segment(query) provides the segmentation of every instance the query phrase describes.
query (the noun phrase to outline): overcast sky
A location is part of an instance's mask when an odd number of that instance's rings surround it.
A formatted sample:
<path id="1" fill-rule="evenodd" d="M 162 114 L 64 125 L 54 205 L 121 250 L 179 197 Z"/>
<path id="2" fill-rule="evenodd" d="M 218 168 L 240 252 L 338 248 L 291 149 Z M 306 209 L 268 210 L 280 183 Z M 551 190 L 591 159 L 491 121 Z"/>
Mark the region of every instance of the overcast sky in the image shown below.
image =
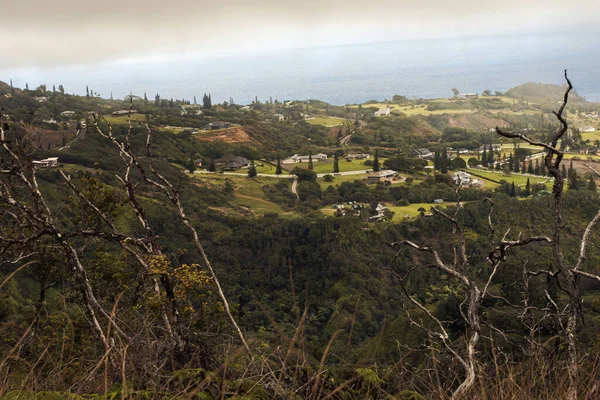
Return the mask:
<path id="1" fill-rule="evenodd" d="M 219 53 L 253 52 L 272 49 L 306 47 L 362 42 L 462 36 L 480 36 L 517 33 L 531 33 L 588 28 L 600 22 L 600 0 L 574 0 L 568 1 L 546 0 L 372 0 L 236 0 L 214 1 L 192 0 L 162 1 L 150 0 L 0 0 L 0 49 L 2 67 L 38 67 L 123 60 L 156 59 L 170 57 L 190 57 Z"/>

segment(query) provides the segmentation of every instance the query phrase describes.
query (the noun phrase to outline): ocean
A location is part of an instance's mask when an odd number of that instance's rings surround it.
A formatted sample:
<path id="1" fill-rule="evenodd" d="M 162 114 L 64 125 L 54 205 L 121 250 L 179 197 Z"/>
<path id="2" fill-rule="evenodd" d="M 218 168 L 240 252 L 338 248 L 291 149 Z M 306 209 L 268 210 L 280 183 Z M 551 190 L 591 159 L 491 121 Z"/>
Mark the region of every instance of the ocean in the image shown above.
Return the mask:
<path id="1" fill-rule="evenodd" d="M 157 92 L 161 97 L 193 100 L 194 95 L 200 103 L 203 93 L 210 93 L 213 103 L 227 101 L 232 97 L 237 104 L 248 104 L 257 96 L 259 100 L 298 100 L 317 99 L 338 105 L 389 99 L 396 94 L 414 98 L 436 98 L 452 96 L 451 88 L 456 88 L 463 92 L 502 91 L 530 81 L 563 84 L 563 70 L 567 69 L 577 92 L 589 100 L 600 101 L 600 42 L 591 34 L 569 32 L 548 34 L 399 41 L 274 51 L 213 57 L 203 57 L 153 62 L 119 62 L 44 68 L 0 69 L 0 80 L 8 82 L 11 78 L 16 86 L 24 87 L 26 81 L 31 89 L 43 83 L 49 86 L 62 84 L 68 93 L 84 94 L 86 86 L 105 97 L 121 98 L 130 93 L 152 99 Z"/>

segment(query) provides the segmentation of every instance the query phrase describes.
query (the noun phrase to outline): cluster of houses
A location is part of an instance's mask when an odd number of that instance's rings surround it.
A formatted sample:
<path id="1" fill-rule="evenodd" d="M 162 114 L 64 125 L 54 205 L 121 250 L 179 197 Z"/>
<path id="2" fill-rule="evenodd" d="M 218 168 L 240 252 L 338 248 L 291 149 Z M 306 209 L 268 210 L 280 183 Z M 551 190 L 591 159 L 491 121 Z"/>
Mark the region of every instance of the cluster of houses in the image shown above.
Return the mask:
<path id="1" fill-rule="evenodd" d="M 180 112 L 182 116 L 187 115 L 202 115 L 203 113 L 200 105 L 193 104 L 191 105 L 183 105 L 181 106 L 181 110 Z"/>
<path id="2" fill-rule="evenodd" d="M 364 204 L 361 204 L 355 201 L 346 202 L 351 210 L 347 210 L 343 204 L 338 204 L 332 207 L 336 210 L 335 216 L 344 216 L 349 215 L 356 216 L 360 216 L 361 212 L 365 207 Z"/>
<path id="3" fill-rule="evenodd" d="M 360 216 L 363 211 L 367 208 L 364 204 L 361 204 L 355 201 L 351 201 L 347 202 L 349 209 L 343 204 L 339 204 L 332 206 L 336 210 L 335 215 L 339 217 L 346 216 Z M 385 220 L 389 215 L 385 212 L 389 210 L 386 206 L 381 203 L 377 203 L 370 206 L 370 214 L 368 218 L 368 222 L 381 222 Z"/>
<path id="4" fill-rule="evenodd" d="M 586 126 L 579 128 L 579 132 L 584 133 L 596 132 L 595 131 L 597 130 L 592 126 Z"/>
<path id="5" fill-rule="evenodd" d="M 483 145 L 476 149 L 470 150 L 462 148 L 453 149 L 452 147 L 446 147 L 446 151 L 449 155 L 452 154 L 469 154 L 467 153 L 481 154 L 485 151 L 488 152 L 492 150 L 495 152 L 500 152 L 502 148 L 502 144 L 492 144 L 490 145 Z M 435 154 L 428 149 L 424 148 L 420 148 L 418 149 L 414 149 L 409 152 L 410 157 L 426 159 L 426 160 L 433 159 Z"/>

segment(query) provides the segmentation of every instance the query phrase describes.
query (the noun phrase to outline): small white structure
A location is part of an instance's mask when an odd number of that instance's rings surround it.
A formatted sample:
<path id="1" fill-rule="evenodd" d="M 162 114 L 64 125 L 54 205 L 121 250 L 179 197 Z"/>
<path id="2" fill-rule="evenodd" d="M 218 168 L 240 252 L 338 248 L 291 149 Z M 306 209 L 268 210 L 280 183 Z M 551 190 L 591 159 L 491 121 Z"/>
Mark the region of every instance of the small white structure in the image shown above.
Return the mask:
<path id="1" fill-rule="evenodd" d="M 283 122 L 285 120 L 285 116 L 283 114 L 277 113 L 278 114 L 274 114 L 273 119 L 274 121 Z"/>
<path id="2" fill-rule="evenodd" d="M 137 110 L 133 110 L 118 110 L 114 112 L 111 113 L 111 115 L 116 116 L 120 116 L 132 114 L 136 114 L 137 112 Z"/>
<path id="3" fill-rule="evenodd" d="M 64 111 L 59 114 L 62 116 L 69 117 L 73 116 L 76 112 L 74 111 Z"/>
<path id="4" fill-rule="evenodd" d="M 409 154 L 409 156 L 419 158 L 425 159 L 429 159 L 433 158 L 434 154 L 429 150 L 425 148 L 420 148 L 422 149 L 413 149 Z"/>
<path id="5" fill-rule="evenodd" d="M 585 126 L 583 127 L 582 127 L 578 130 L 582 133 L 588 133 L 596 131 L 596 129 L 594 127 L 590 126 Z"/>
<path id="6" fill-rule="evenodd" d="M 33 161 L 34 167 L 45 168 L 50 168 L 57 167 L 58 165 L 58 157 L 52 157 L 48 158 L 36 161 Z"/>
<path id="7" fill-rule="evenodd" d="M 456 185 L 469 185 L 471 181 L 471 175 L 465 172 L 461 171 L 454 173 L 453 180 Z"/>
<path id="8" fill-rule="evenodd" d="M 288 164 L 303 163 L 308 162 L 311 157 L 313 162 L 322 162 L 327 160 L 328 158 L 326 154 L 318 153 L 320 154 L 312 155 L 313 156 L 305 155 L 300 156 L 302 155 L 295 154 L 292 156 L 281 161 L 282 164 Z"/>
<path id="9" fill-rule="evenodd" d="M 483 183 L 481 180 L 477 179 L 472 179 L 470 183 L 470 186 L 476 188 L 482 188 L 484 184 Z"/>
<path id="10" fill-rule="evenodd" d="M 459 100 L 463 100 L 476 99 L 479 97 L 477 93 L 462 93 L 464 94 L 460 94 L 454 97 L 454 99 Z"/>
<path id="11" fill-rule="evenodd" d="M 381 116 L 390 115 L 391 111 L 390 107 L 382 107 L 384 108 L 379 108 L 379 110 L 374 113 L 374 116 L 378 117 Z"/>
<path id="12" fill-rule="evenodd" d="M 384 220 L 385 218 L 385 212 L 389 209 L 380 203 L 378 203 L 375 209 L 376 214 L 371 216 L 368 218 L 369 222 L 380 222 Z"/>
<path id="13" fill-rule="evenodd" d="M 352 153 L 345 155 L 343 158 L 350 161 L 351 160 L 358 160 L 369 159 L 371 155 L 367 153 Z"/>

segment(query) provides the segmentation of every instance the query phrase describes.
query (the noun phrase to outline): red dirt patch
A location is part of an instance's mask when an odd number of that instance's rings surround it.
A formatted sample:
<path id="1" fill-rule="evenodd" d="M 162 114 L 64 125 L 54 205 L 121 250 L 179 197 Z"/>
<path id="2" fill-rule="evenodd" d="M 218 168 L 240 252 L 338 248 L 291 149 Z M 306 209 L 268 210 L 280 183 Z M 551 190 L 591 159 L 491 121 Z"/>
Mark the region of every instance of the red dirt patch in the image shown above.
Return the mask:
<path id="1" fill-rule="evenodd" d="M 230 128 L 212 131 L 202 132 L 195 137 L 197 140 L 205 142 L 214 142 L 219 141 L 227 143 L 234 143 L 238 144 L 255 145 L 260 143 L 246 133 L 241 127 L 233 127 Z"/>

